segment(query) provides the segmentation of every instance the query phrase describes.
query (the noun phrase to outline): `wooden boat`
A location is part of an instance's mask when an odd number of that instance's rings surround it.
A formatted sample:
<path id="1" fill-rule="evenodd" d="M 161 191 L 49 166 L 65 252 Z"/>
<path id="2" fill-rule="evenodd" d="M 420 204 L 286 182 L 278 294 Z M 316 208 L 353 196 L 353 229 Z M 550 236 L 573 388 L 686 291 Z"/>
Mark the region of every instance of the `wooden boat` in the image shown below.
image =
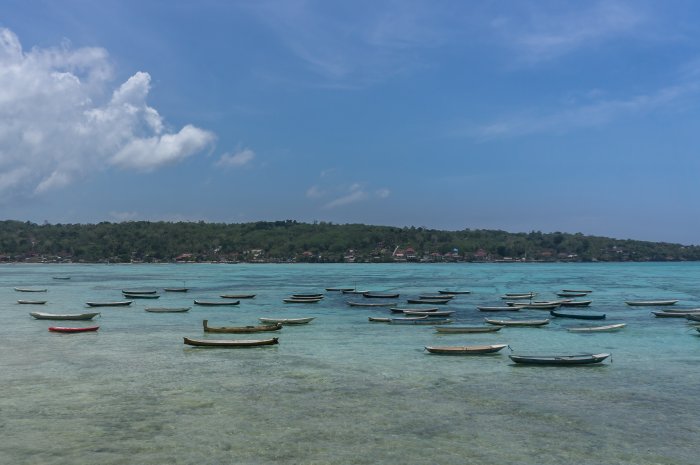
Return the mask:
<path id="1" fill-rule="evenodd" d="M 135 294 L 123 293 L 123 297 L 130 299 L 156 299 L 160 298 L 160 295 L 156 294 Z"/>
<path id="2" fill-rule="evenodd" d="M 59 314 L 36 312 L 31 312 L 30 315 L 36 319 L 51 320 L 91 320 L 96 316 L 101 314 L 99 312 L 95 313 L 65 314 Z"/>
<path id="3" fill-rule="evenodd" d="M 278 323 L 254 326 L 232 327 L 212 327 L 208 326 L 208 320 L 204 319 L 203 322 L 203 332 L 220 333 L 246 333 L 269 332 L 278 331 L 282 329 L 282 324 Z"/>
<path id="4" fill-rule="evenodd" d="M 440 300 L 451 300 L 455 297 L 454 295 L 440 294 L 434 295 L 436 294 L 426 294 L 422 295 L 419 295 L 418 299 L 425 300 L 437 299 Z"/>
<path id="5" fill-rule="evenodd" d="M 188 292 L 189 290 L 189 288 L 185 287 L 168 287 L 164 288 L 165 293 L 166 292 Z"/>
<path id="6" fill-rule="evenodd" d="M 543 326 L 549 324 L 550 320 L 548 319 L 517 320 L 511 319 L 493 319 L 485 318 L 485 322 L 493 325 L 506 326 Z"/>
<path id="7" fill-rule="evenodd" d="M 537 293 L 531 292 L 529 293 L 507 293 L 501 296 L 501 299 L 506 300 L 530 300 L 537 296 Z"/>
<path id="8" fill-rule="evenodd" d="M 284 303 L 292 303 L 307 304 L 316 303 L 320 302 L 321 299 L 301 298 L 288 298 L 283 300 Z"/>
<path id="9" fill-rule="evenodd" d="M 557 292 L 557 296 L 564 297 L 583 297 L 587 296 L 588 292 L 579 292 L 567 291 L 563 291 L 558 293 Z"/>
<path id="10" fill-rule="evenodd" d="M 352 289 L 348 290 L 344 290 L 343 289 L 342 294 L 364 294 L 371 291 L 365 290 L 359 290 Z"/>
<path id="11" fill-rule="evenodd" d="M 475 307 L 480 311 L 485 312 L 493 312 L 514 311 L 518 311 L 523 307 L 519 306 L 479 306 Z"/>
<path id="12" fill-rule="evenodd" d="M 448 303 L 450 299 L 407 299 L 407 303 L 412 304 L 437 305 L 443 305 Z"/>
<path id="13" fill-rule="evenodd" d="M 277 323 L 284 325 L 289 325 L 306 324 L 310 322 L 315 319 L 315 317 L 295 318 L 269 318 L 266 317 L 262 318 L 258 318 L 261 322 L 266 323 L 272 324 Z"/>
<path id="14" fill-rule="evenodd" d="M 460 334 L 471 333 L 484 333 L 500 331 L 504 326 L 446 326 L 444 327 L 435 327 L 436 331 L 440 333 Z"/>
<path id="15" fill-rule="evenodd" d="M 676 308 L 672 309 L 670 308 L 668 309 L 664 309 L 663 312 L 668 313 L 683 313 L 687 314 L 690 313 L 700 313 L 700 308 Z"/>
<path id="16" fill-rule="evenodd" d="M 588 294 L 593 292 L 594 291 L 590 290 L 572 289 L 562 289 L 561 293 L 562 292 L 577 293 L 581 293 Z"/>
<path id="17" fill-rule="evenodd" d="M 219 296 L 222 298 L 229 299 L 250 299 L 255 298 L 256 294 L 223 294 Z"/>
<path id="18" fill-rule="evenodd" d="M 40 305 L 46 304 L 48 302 L 44 300 L 17 300 L 17 303 L 20 304 Z"/>
<path id="19" fill-rule="evenodd" d="M 14 290 L 18 292 L 47 292 L 47 289 L 45 288 L 27 288 L 15 287 Z"/>
<path id="20" fill-rule="evenodd" d="M 200 300 L 195 299 L 194 304 L 202 306 L 232 306 L 239 305 L 241 301 L 237 300 L 234 301 L 232 300 L 216 301 Z"/>
<path id="21" fill-rule="evenodd" d="M 368 303 L 358 302 L 346 301 L 347 305 L 357 307 L 395 307 L 397 304 L 397 302 L 392 302 L 372 303 Z"/>
<path id="22" fill-rule="evenodd" d="M 687 320 L 696 322 L 700 322 L 700 314 L 696 313 L 688 313 L 690 314 L 686 314 L 685 317 Z"/>
<path id="23" fill-rule="evenodd" d="M 430 318 L 439 317 L 447 317 L 455 313 L 455 311 L 433 311 L 429 312 L 417 311 L 404 311 L 403 314 L 411 316 L 426 316 Z"/>
<path id="24" fill-rule="evenodd" d="M 576 312 L 557 310 L 551 310 L 550 314 L 555 317 L 566 318 L 578 319 L 593 320 L 601 320 L 606 318 L 606 313 L 588 312 Z"/>
<path id="25" fill-rule="evenodd" d="M 371 322 L 377 322 L 386 323 L 390 323 L 391 319 L 387 317 L 368 317 L 368 320 Z"/>
<path id="26" fill-rule="evenodd" d="M 469 294 L 472 292 L 467 290 L 463 291 L 456 291 L 442 290 L 438 290 L 439 295 L 440 294 L 451 295 L 456 295 Z"/>
<path id="27" fill-rule="evenodd" d="M 452 320 L 447 318 L 429 318 L 426 316 L 421 317 L 416 317 L 394 318 L 390 318 L 390 324 L 403 324 L 426 325 L 437 325 L 448 324 L 452 322 Z"/>
<path id="28" fill-rule="evenodd" d="M 494 344 L 492 345 L 457 346 L 425 346 L 425 350 L 432 354 L 447 355 L 475 355 L 493 353 L 497 352 L 508 346 L 507 344 Z"/>
<path id="29" fill-rule="evenodd" d="M 362 294 L 365 298 L 390 298 L 392 299 L 399 298 L 400 294 L 398 293 L 385 293 L 373 292 L 369 291 Z"/>
<path id="30" fill-rule="evenodd" d="M 56 327 L 52 326 L 47 329 L 52 332 L 69 333 L 91 332 L 99 330 L 99 326 L 81 327 Z"/>
<path id="31" fill-rule="evenodd" d="M 389 309 L 393 313 L 402 313 L 414 311 L 422 312 L 426 313 L 439 311 L 439 307 L 426 307 L 422 308 L 420 307 L 416 307 L 402 308 L 394 307 Z"/>
<path id="32" fill-rule="evenodd" d="M 612 355 L 604 352 L 599 354 L 587 354 L 565 355 L 549 355 L 545 356 L 537 355 L 508 355 L 514 363 L 524 364 L 551 365 L 578 365 L 600 363 Z"/>
<path id="33" fill-rule="evenodd" d="M 86 302 L 86 305 L 92 307 L 111 307 L 124 306 L 128 306 L 134 301 L 130 300 L 125 301 L 94 301 Z"/>
<path id="34" fill-rule="evenodd" d="M 618 331 L 627 326 L 623 323 L 618 324 L 614 324 L 602 326 L 586 327 L 578 327 L 566 328 L 570 332 L 580 332 L 584 333 L 597 332 L 611 332 Z"/>
<path id="35" fill-rule="evenodd" d="M 700 315 L 700 311 L 693 311 L 683 312 L 677 311 L 673 312 L 661 311 L 651 311 L 652 314 L 659 318 L 685 318 L 689 315 Z"/>
<path id="36" fill-rule="evenodd" d="M 581 307 L 588 306 L 593 302 L 590 300 L 584 300 L 580 301 L 572 300 L 564 300 L 559 304 L 564 307 Z"/>
<path id="37" fill-rule="evenodd" d="M 53 276 L 52 279 L 57 280 L 69 280 L 72 278 L 69 276 Z"/>
<path id="38" fill-rule="evenodd" d="M 680 300 L 650 300 L 648 301 L 625 301 L 626 304 L 630 306 L 666 306 L 673 305 Z"/>
<path id="39" fill-rule="evenodd" d="M 325 290 L 331 292 L 335 291 L 336 292 L 351 291 L 355 288 L 345 287 L 328 287 L 330 288 L 325 288 Z"/>
<path id="40" fill-rule="evenodd" d="M 138 295 L 143 295 L 156 294 L 158 290 L 154 289 L 123 289 L 122 292 L 123 294 Z"/>
<path id="41" fill-rule="evenodd" d="M 561 305 L 561 301 L 553 301 L 549 302 L 534 302 L 519 306 L 523 309 L 546 310 L 551 310 L 559 308 Z"/>
<path id="42" fill-rule="evenodd" d="M 323 299 L 325 295 L 318 293 L 299 293 L 295 294 L 291 295 L 292 298 L 303 299 Z"/>
<path id="43" fill-rule="evenodd" d="M 278 338 L 247 340 L 209 340 L 195 339 L 184 337 L 184 344 L 199 347 L 216 347 L 239 348 L 273 345 L 278 344 Z"/>
<path id="44" fill-rule="evenodd" d="M 145 310 L 146 312 L 157 313 L 179 313 L 188 312 L 191 307 L 146 307 Z"/>

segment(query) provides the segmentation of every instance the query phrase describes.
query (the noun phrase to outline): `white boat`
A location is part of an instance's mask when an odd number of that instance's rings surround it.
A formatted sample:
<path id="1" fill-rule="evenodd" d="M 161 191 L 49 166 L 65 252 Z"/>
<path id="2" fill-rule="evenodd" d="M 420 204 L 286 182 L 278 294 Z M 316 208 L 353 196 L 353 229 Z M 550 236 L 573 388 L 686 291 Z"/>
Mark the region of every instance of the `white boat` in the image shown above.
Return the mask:
<path id="1" fill-rule="evenodd" d="M 20 304 L 40 305 L 46 304 L 48 302 L 44 300 L 17 300 L 17 303 Z"/>
<path id="2" fill-rule="evenodd" d="M 595 332 L 613 332 L 618 331 L 627 326 L 623 323 L 618 324 L 614 324 L 602 326 L 584 327 L 578 327 L 566 328 L 570 332 L 580 332 L 584 333 Z"/>
<path id="3" fill-rule="evenodd" d="M 432 354 L 449 355 L 473 355 L 495 353 L 508 346 L 507 344 L 494 344 L 490 345 L 457 346 L 425 346 L 425 350 Z"/>
<path id="4" fill-rule="evenodd" d="M 315 317 L 297 318 L 273 318 L 261 317 L 263 318 L 258 318 L 261 322 L 265 323 L 272 324 L 278 323 L 283 325 L 306 324 L 310 322 L 315 319 Z"/>
<path id="5" fill-rule="evenodd" d="M 630 306 L 664 306 L 673 305 L 680 300 L 650 300 L 648 301 L 625 301 L 626 304 Z"/>
<path id="6" fill-rule="evenodd" d="M 45 288 L 27 288 L 15 287 L 14 290 L 18 292 L 47 292 L 47 289 Z"/>
<path id="7" fill-rule="evenodd" d="M 53 320 L 90 320 L 96 316 L 101 314 L 99 312 L 93 313 L 69 314 L 58 314 L 38 312 L 31 312 L 30 315 L 36 319 Z"/>

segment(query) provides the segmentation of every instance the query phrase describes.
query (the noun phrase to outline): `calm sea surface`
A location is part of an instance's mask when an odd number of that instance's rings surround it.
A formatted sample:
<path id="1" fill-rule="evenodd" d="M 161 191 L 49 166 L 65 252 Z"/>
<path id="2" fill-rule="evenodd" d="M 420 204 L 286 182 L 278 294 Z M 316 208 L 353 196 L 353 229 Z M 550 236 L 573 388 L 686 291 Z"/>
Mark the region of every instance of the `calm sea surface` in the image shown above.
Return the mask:
<path id="1" fill-rule="evenodd" d="M 154 265 L 1 265 L 0 274 L 0 462 L 10 464 L 476 464 L 697 464 L 700 450 L 700 336 L 684 319 L 654 319 L 648 307 L 627 307 L 627 299 L 679 299 L 678 307 L 700 307 L 700 263 L 638 264 Z M 401 293 L 401 300 L 441 289 L 472 290 L 449 304 L 459 324 L 482 324 L 484 316 L 506 316 L 477 312 L 475 305 L 499 305 L 501 293 L 535 291 L 546 301 L 563 288 L 593 289 L 591 310 L 607 313 L 605 324 L 624 322 L 628 325 L 621 333 L 578 334 L 563 329 L 586 322 L 559 318 L 544 328 L 506 328 L 495 334 L 438 335 L 432 326 L 404 326 L 368 323 L 367 316 L 387 316 L 388 310 L 351 307 L 344 302 L 363 299 L 329 291 L 319 304 L 295 305 L 281 302 L 293 292 L 320 292 L 335 285 Z M 278 346 L 247 349 L 197 349 L 183 345 L 183 336 L 203 338 L 255 338 L 267 335 L 204 335 L 200 326 L 205 318 L 213 325 L 249 325 L 264 317 L 316 317 L 311 324 L 282 329 Z M 458 345 L 506 343 L 518 354 L 613 353 L 613 363 L 584 367 L 524 367 L 511 364 L 508 349 L 491 356 L 443 357 L 425 353 L 425 345 Z M 163 293 L 159 300 L 137 300 L 126 308 L 100 308 L 99 333 L 63 335 L 47 332 L 50 325 L 80 326 L 82 322 L 54 322 L 31 319 L 28 312 L 86 313 L 86 300 L 121 300 L 121 288 L 191 287 L 187 294 Z M 224 292 L 257 293 L 254 300 L 242 300 L 239 307 L 203 307 L 193 305 L 193 299 L 214 299 Z M 184 314 L 147 314 L 145 306 L 191 306 Z M 17 293 L 13 287 L 47 287 L 46 293 Z M 18 305 L 16 299 L 47 299 L 43 306 Z M 530 309 L 514 316 L 544 317 L 548 313 Z"/>

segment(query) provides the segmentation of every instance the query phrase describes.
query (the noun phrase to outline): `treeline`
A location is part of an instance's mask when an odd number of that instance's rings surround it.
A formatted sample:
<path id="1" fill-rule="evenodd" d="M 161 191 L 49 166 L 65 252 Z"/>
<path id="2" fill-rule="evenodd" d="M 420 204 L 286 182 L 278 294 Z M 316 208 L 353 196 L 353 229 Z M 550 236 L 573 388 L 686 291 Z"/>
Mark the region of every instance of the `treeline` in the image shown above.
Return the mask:
<path id="1" fill-rule="evenodd" d="M 6 261 L 145 262 L 196 261 L 308 261 L 312 262 L 375 261 L 483 261 L 516 260 L 551 261 L 657 261 L 700 260 L 700 247 L 675 244 L 628 240 L 555 232 L 510 233 L 496 230 L 478 230 L 444 231 L 424 228 L 375 226 L 358 224 L 306 223 L 288 220 L 284 221 L 229 224 L 197 222 L 135 222 L 87 224 L 39 224 L 15 221 L 0 221 L 0 259 Z"/>

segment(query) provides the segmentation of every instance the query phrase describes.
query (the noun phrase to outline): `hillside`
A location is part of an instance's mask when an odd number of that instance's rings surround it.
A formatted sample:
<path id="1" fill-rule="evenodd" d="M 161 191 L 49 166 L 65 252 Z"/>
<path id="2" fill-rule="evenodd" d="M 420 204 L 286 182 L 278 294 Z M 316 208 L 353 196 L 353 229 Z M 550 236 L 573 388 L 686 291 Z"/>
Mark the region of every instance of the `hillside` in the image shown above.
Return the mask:
<path id="1" fill-rule="evenodd" d="M 136 222 L 85 224 L 38 224 L 8 220 L 0 222 L 0 260 L 16 262 L 72 261 L 77 262 L 171 262 L 175 261 L 256 262 L 380 262 L 403 261 L 659 261 L 700 260 L 700 247 L 666 243 L 616 239 L 565 233 L 512 233 L 496 230 L 478 230 L 444 231 L 424 228 L 376 226 L 359 224 L 301 223 L 292 220 L 236 224 L 177 222 Z"/>

